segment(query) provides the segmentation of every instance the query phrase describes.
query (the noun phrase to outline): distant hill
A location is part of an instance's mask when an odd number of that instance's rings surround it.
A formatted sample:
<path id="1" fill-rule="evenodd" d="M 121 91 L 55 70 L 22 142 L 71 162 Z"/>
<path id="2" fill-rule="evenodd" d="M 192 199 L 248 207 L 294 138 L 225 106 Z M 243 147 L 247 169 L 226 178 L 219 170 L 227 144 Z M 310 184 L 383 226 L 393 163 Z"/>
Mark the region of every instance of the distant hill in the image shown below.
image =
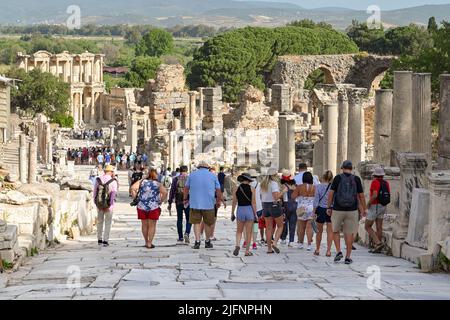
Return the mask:
<path id="1" fill-rule="evenodd" d="M 364 21 L 370 16 L 364 11 L 332 7 L 317 9 L 305 9 L 297 5 L 286 2 L 215 0 L 111 0 L 104 1 L 78 0 L 74 3 L 80 6 L 82 23 L 107 24 L 150 24 L 167 27 L 176 25 L 205 24 L 218 27 L 227 26 L 260 25 L 283 25 L 293 20 L 308 19 L 327 22 L 338 28 L 343 29 L 351 24 L 352 19 Z M 52 24 L 60 24 L 65 22 L 69 16 L 66 12 L 68 6 L 73 4 L 74 0 L 1 0 L 0 24 L 23 25 L 47 23 Z M 442 5 L 429 5 L 382 12 L 382 20 L 389 26 L 405 25 L 410 23 L 427 24 L 429 16 L 435 16 L 437 21 L 450 20 L 450 4 Z"/>

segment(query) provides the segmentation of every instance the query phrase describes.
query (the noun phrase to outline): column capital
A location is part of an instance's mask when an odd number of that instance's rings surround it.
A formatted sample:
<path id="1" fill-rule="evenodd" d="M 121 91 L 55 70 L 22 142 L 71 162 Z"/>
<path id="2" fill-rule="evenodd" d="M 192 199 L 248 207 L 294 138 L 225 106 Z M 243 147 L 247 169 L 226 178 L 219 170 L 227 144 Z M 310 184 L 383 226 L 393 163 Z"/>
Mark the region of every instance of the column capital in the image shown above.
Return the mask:
<path id="1" fill-rule="evenodd" d="M 365 88 L 347 88 L 346 91 L 349 103 L 356 104 L 362 104 L 362 103 L 367 96 L 368 94 L 368 90 Z"/>
<path id="2" fill-rule="evenodd" d="M 428 176 L 429 183 L 429 187 L 430 191 L 436 194 L 442 195 L 443 194 L 450 195 L 450 170 L 446 170 L 444 171 L 440 171 L 430 172 Z"/>
<path id="3" fill-rule="evenodd" d="M 399 166 L 401 171 L 421 171 L 425 172 L 427 168 L 428 163 L 427 162 L 427 155 L 423 153 L 398 153 L 397 156 L 397 162 Z"/>
<path id="4" fill-rule="evenodd" d="M 199 93 L 196 91 L 189 91 L 188 93 L 190 97 L 191 95 L 191 97 L 196 95 Z"/>

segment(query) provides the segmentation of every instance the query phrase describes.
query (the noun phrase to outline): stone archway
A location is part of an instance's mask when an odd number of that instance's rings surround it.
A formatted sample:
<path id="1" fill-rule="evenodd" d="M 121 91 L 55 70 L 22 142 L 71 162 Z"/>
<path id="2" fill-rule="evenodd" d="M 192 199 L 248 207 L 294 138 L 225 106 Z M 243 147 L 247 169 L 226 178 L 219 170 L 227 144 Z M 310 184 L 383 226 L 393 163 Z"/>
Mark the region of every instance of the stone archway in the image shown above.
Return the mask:
<path id="1" fill-rule="evenodd" d="M 327 83 L 332 84 L 347 83 L 366 88 L 371 89 L 373 85 L 378 85 L 380 80 L 381 74 L 389 69 L 396 57 L 392 56 L 383 56 L 367 54 L 368 55 L 358 54 L 342 54 L 338 55 L 316 55 L 294 56 L 281 56 L 276 63 L 271 75 L 269 85 L 274 84 L 287 84 L 299 91 L 302 92 L 304 88 L 304 84 L 309 75 L 315 70 L 319 69 L 323 70 L 327 78 Z"/>

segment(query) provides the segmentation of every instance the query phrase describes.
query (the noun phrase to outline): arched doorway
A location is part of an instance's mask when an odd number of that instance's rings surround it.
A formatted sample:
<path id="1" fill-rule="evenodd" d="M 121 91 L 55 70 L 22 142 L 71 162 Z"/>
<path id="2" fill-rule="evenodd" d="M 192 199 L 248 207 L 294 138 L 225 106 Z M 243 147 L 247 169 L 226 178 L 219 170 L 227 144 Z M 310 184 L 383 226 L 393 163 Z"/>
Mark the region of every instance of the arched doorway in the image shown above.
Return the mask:
<path id="1" fill-rule="evenodd" d="M 304 85 L 304 89 L 307 90 L 311 90 L 315 88 L 317 84 L 334 84 L 335 82 L 331 72 L 328 68 L 324 67 L 320 67 L 310 72 L 305 81 Z"/>

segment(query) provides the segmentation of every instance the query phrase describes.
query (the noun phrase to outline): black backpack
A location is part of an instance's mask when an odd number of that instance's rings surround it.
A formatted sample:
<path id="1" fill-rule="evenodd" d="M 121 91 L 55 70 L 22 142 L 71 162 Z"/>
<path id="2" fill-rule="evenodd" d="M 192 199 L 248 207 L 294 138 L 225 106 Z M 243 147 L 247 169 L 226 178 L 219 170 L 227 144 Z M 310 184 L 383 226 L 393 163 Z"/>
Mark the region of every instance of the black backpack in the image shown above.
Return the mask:
<path id="1" fill-rule="evenodd" d="M 353 174 L 348 176 L 345 174 L 340 174 L 340 180 L 335 197 L 335 201 L 338 206 L 345 209 L 348 208 L 348 209 L 353 208 L 357 205 L 357 187 L 355 177 Z"/>
<path id="2" fill-rule="evenodd" d="M 380 189 L 378 195 L 378 201 L 381 205 L 386 206 L 391 203 L 391 196 L 388 187 L 387 182 L 383 180 L 381 180 L 380 183 Z"/>
<path id="3" fill-rule="evenodd" d="M 97 208 L 101 210 L 106 210 L 110 208 L 111 194 L 109 189 L 109 185 L 113 182 L 117 180 L 113 178 L 104 184 L 103 184 L 100 178 L 97 178 L 98 190 L 94 201 Z"/>

